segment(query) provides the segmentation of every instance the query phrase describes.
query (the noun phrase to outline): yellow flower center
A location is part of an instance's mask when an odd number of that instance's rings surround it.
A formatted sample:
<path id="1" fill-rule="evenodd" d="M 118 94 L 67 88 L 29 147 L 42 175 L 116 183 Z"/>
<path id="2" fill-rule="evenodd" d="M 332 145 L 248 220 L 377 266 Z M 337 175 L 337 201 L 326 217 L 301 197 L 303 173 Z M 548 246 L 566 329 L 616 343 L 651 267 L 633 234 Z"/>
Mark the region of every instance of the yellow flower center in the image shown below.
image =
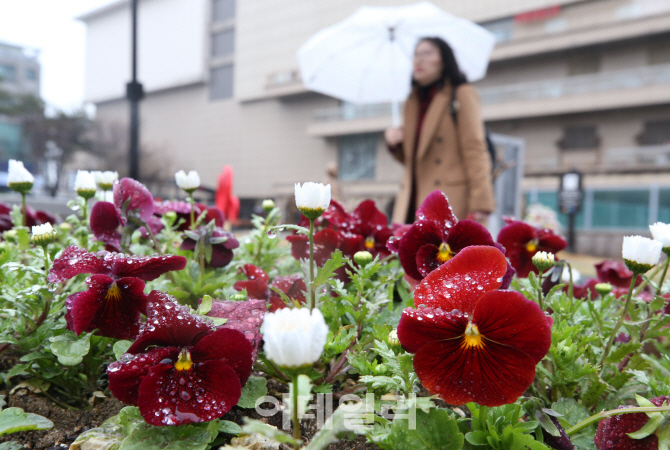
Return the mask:
<path id="1" fill-rule="evenodd" d="M 443 242 L 440 246 L 438 250 L 437 259 L 442 263 L 443 263 L 451 259 L 454 255 L 449 246 L 449 245 Z"/>
<path id="2" fill-rule="evenodd" d="M 467 348 L 474 347 L 483 347 L 482 336 L 478 330 L 477 326 L 472 324 L 472 322 L 469 322 L 464 334 L 463 346 Z"/>
<path id="3" fill-rule="evenodd" d="M 367 250 L 369 250 L 374 249 L 375 245 L 375 241 L 373 236 L 369 236 L 365 238 L 365 242 L 364 245 Z"/>
<path id="4" fill-rule="evenodd" d="M 530 240 L 526 245 L 526 249 L 529 253 L 533 253 L 534 254 L 537 250 L 538 242 L 535 240 Z"/>
<path id="5" fill-rule="evenodd" d="M 186 349 L 182 349 L 180 353 L 178 361 L 174 364 L 175 369 L 179 371 L 188 370 L 192 367 L 193 363 L 191 359 L 190 354 Z"/>
<path id="6" fill-rule="evenodd" d="M 120 289 L 117 284 L 115 280 L 109 288 L 105 296 L 105 300 L 110 301 L 118 302 L 122 298 Z"/>

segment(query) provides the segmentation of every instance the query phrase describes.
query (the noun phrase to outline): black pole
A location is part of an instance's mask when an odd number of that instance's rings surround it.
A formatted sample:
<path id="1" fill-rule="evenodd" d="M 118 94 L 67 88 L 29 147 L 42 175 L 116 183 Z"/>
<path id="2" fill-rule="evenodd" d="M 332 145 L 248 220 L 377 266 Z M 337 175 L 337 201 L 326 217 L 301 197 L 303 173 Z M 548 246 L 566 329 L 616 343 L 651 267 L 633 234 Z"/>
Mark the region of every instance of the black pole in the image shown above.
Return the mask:
<path id="1" fill-rule="evenodd" d="M 126 95 L 129 100 L 130 106 L 130 137 L 129 160 L 129 176 L 134 179 L 139 180 L 140 176 L 139 159 L 139 102 L 143 97 L 143 89 L 142 84 L 137 81 L 137 14 L 138 0 L 131 0 L 131 27 L 132 31 L 131 44 L 132 59 L 131 63 L 132 77 L 131 82 L 127 83 L 126 90 Z"/>
<path id="2" fill-rule="evenodd" d="M 575 232 L 575 213 L 571 211 L 568 215 L 568 250 L 573 253 L 577 252 L 576 251 Z"/>

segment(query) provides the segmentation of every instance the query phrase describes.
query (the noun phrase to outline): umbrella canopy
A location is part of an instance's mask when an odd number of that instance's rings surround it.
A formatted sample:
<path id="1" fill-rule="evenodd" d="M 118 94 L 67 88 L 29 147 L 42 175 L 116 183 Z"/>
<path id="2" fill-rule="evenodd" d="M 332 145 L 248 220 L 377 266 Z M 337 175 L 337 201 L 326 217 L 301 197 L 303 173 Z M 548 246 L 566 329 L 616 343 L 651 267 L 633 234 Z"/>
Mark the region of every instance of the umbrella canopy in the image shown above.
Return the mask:
<path id="1" fill-rule="evenodd" d="M 346 19 L 320 31 L 302 45 L 297 54 L 303 82 L 306 88 L 357 104 L 392 102 L 396 103 L 405 99 L 409 93 L 414 48 L 421 37 L 441 37 L 452 47 L 459 66 L 469 81 L 475 81 L 484 77 L 495 41 L 494 35 L 473 22 L 451 15 L 427 1 L 411 5 L 390 7 L 362 7 Z"/>

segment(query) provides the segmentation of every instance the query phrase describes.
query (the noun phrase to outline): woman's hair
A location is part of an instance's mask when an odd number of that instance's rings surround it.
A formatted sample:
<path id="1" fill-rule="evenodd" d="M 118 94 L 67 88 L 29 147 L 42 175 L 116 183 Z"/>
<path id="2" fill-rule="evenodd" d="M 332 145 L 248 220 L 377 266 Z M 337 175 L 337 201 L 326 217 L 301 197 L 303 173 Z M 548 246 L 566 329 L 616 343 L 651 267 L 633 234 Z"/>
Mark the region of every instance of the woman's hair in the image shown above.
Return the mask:
<path id="1" fill-rule="evenodd" d="M 429 42 L 435 46 L 436 46 L 439 51 L 443 65 L 443 69 L 441 78 L 442 84 L 448 81 L 455 87 L 467 82 L 467 78 L 460 70 L 452 49 L 449 44 L 439 37 L 425 37 L 420 39 L 417 45 L 422 42 Z M 418 86 L 414 79 L 412 79 L 412 86 Z"/>

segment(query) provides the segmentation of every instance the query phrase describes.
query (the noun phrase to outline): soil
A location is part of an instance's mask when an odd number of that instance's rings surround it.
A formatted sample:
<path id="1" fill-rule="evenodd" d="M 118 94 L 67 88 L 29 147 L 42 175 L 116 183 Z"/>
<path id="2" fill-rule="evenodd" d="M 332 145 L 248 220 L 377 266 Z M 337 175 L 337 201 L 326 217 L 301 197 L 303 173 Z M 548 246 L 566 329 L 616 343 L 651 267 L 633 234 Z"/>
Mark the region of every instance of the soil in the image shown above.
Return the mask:
<path id="1" fill-rule="evenodd" d="M 23 449 L 59 450 L 69 448 L 70 444 L 83 432 L 101 425 L 106 419 L 117 414 L 126 405 L 114 398 L 107 398 L 92 408 L 85 410 L 66 410 L 57 405 L 43 395 L 34 393 L 26 388 L 18 388 L 9 394 L 5 391 L 7 407 L 20 407 L 26 412 L 38 414 L 47 418 L 53 422 L 54 426 L 51 430 L 41 431 L 30 431 L 11 434 L 0 438 L 0 442 L 15 441 L 23 445 Z M 281 429 L 282 414 L 277 414 L 268 418 L 264 418 L 257 414 L 255 410 L 243 409 L 236 407 L 221 418 L 242 424 L 244 416 L 263 421 Z M 364 436 L 355 436 L 351 435 L 351 440 L 344 439 L 327 447 L 327 450 L 374 450 L 379 448 L 373 444 L 367 444 Z M 304 441 L 308 441 L 317 431 L 316 420 L 304 420 L 302 424 L 302 436 Z M 286 387 L 271 379 L 268 386 L 270 395 L 280 398 L 282 393 L 286 391 Z M 8 363 L 6 356 L 0 364 L 1 366 Z M 3 371 L 9 368 L 2 367 Z"/>

